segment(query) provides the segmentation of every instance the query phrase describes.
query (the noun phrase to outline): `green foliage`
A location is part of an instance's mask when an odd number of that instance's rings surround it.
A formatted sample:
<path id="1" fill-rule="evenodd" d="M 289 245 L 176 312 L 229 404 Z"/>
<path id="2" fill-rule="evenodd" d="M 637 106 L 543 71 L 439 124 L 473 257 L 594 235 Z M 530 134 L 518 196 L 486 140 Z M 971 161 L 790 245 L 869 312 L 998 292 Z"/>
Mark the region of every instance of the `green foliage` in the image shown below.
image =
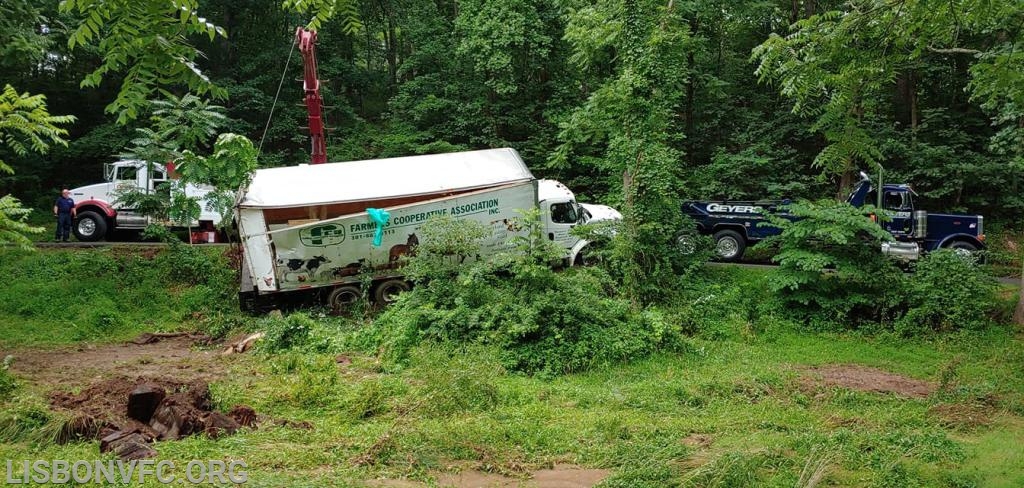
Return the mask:
<path id="1" fill-rule="evenodd" d="M 950 250 L 941 250 L 927 254 L 915 265 L 915 272 L 909 283 L 907 299 L 910 308 L 896 326 L 907 335 L 921 330 L 948 331 L 960 329 L 980 329 L 991 324 L 993 311 L 997 308 L 997 284 L 977 262 L 977 258 Z"/>
<path id="2" fill-rule="evenodd" d="M 665 10 L 644 2 L 602 2 L 596 7 L 578 11 L 571 17 L 564 36 L 574 44 L 576 62 L 590 63 L 599 59 L 594 53 L 612 49 L 622 54 L 614 66 L 614 72 L 561 124 L 560 145 L 549 161 L 555 167 L 565 167 L 580 154 L 596 153 L 595 169 L 612 178 L 621 175 L 624 220 L 621 230 L 621 260 L 624 289 L 634 303 L 649 303 L 665 297 L 664 292 L 673 280 L 673 256 L 678 253 L 673 238 L 682 225 L 678 195 L 679 179 L 676 167 L 683 154 L 671 143 L 679 137 L 675 123 L 675 111 L 684 95 L 688 74 L 685 55 L 691 48 L 690 35 L 680 11 L 671 4 Z M 619 11 L 624 22 L 610 24 L 596 35 L 589 31 L 595 20 Z"/>
<path id="3" fill-rule="evenodd" d="M 9 149 L 22 157 L 30 151 L 44 155 L 50 148 L 51 144 L 68 145 L 63 138 L 69 133 L 58 125 L 71 123 L 76 119 L 72 116 L 51 116 L 47 110 L 45 96 L 39 95 L 31 96 L 27 93 L 19 94 L 11 85 L 6 84 L 0 96 L 0 149 Z M 23 208 L 19 200 L 11 195 L 3 195 L 0 199 L 0 245 L 11 243 L 23 249 L 31 249 L 31 240 L 25 235 L 42 232 L 43 228 L 30 225 L 25 221 L 32 210 Z M 14 170 L 0 158 L 0 173 L 14 174 Z"/>
<path id="4" fill-rule="evenodd" d="M 373 324 L 374 343 L 383 348 L 388 359 L 400 365 L 406 362 L 411 348 L 422 341 L 489 344 L 500 348 L 502 365 L 512 370 L 549 375 L 580 371 L 602 364 L 638 359 L 660 349 L 671 349 L 684 346 L 677 326 L 655 311 L 637 312 L 624 300 L 614 296 L 615 285 L 604 272 L 597 268 L 574 269 L 559 273 L 549 267 L 553 254 L 546 240 L 536 232 L 538 221 L 535 214 L 519 224 L 525 232 L 515 240 L 516 252 L 488 260 L 469 263 L 446 259 L 452 247 L 431 245 L 424 236 L 416 256 L 410 259 L 410 268 L 436 269 L 439 261 L 450 267 L 444 272 L 420 273 L 415 289 L 399 297 Z M 473 239 L 474 230 L 443 226 L 448 234 L 464 232 L 466 236 L 451 238 L 447 241 L 459 243 L 459 252 L 465 252 L 464 243 Z"/>
<path id="5" fill-rule="evenodd" d="M 180 158 L 184 151 L 204 149 L 217 133 L 218 128 L 226 123 L 223 106 L 213 105 L 208 101 L 190 93 L 180 97 L 167 93 L 164 99 L 153 99 L 148 102 L 151 113 L 149 119 L 151 127 L 136 128 L 137 137 L 132 140 L 132 145 L 122 157 L 129 159 L 137 159 L 154 163 L 162 163 Z"/>
<path id="6" fill-rule="evenodd" d="M 53 44 L 52 40 L 38 31 L 37 27 L 38 23 L 46 23 L 47 19 L 42 15 L 40 7 L 27 0 L 9 0 L 0 5 L 0 66 L 9 69 L 22 62 L 38 63 L 44 60 L 47 52 Z"/>
<path id="7" fill-rule="evenodd" d="M 33 249 L 31 239 L 26 235 L 43 233 L 43 227 L 34 226 L 27 222 L 28 217 L 32 210 L 23 208 L 19 200 L 10 195 L 4 195 L 0 200 L 0 244 L 12 244 L 27 251 Z"/>
<path id="8" fill-rule="evenodd" d="M 1011 2 L 953 1 L 943 4 L 927 0 L 883 3 L 871 1 L 846 2 L 827 12 L 794 22 L 788 36 L 772 35 L 753 51 L 753 58 L 759 62 L 757 72 L 761 80 L 777 83 L 781 94 L 794 102 L 793 111 L 816 118 L 814 129 L 822 132 L 829 144 L 818 156 L 815 163 L 834 173 L 841 174 L 854 168 L 854 162 L 881 163 L 883 156 L 866 123 L 873 117 L 884 114 L 891 84 L 898 79 L 910 85 L 910 112 L 916 111 L 919 73 L 931 65 L 943 62 L 945 56 L 957 57 L 967 65 L 971 78 L 967 85 L 972 97 L 993 114 L 993 122 L 1004 127 L 993 139 L 995 147 L 1002 149 L 1007 139 L 1019 139 L 1019 109 L 1024 92 L 1024 78 L 1021 74 L 1022 55 L 1014 47 L 1024 39 L 1024 31 L 1020 30 L 1021 10 Z M 910 113 L 912 126 L 917 115 Z M 1015 152 L 1020 155 L 1019 142 Z"/>
<path id="9" fill-rule="evenodd" d="M 165 250 L 127 250 L 113 248 L 94 250 L 49 250 L 31 253 L 9 249 L 1 251 L 0 270 L 7 278 L 7 284 L 0 292 L 0 323 L 6 332 L 0 341 L 5 346 L 59 344 L 77 341 L 107 341 L 126 340 L 141 332 L 177 330 L 194 326 L 190 321 L 201 317 L 237 313 L 237 283 L 234 271 L 222 254 L 223 250 L 189 246 L 179 243 L 178 247 Z"/>
<path id="10" fill-rule="evenodd" d="M 354 0 L 283 0 L 282 8 L 305 14 L 314 14 L 307 27 L 312 30 L 316 30 L 322 27 L 324 23 L 332 19 L 336 16 L 340 17 L 346 31 L 353 34 L 362 28 L 358 13 L 358 3 Z"/>
<path id="11" fill-rule="evenodd" d="M 479 241 L 488 236 L 490 231 L 486 226 L 475 221 L 453 218 L 449 216 L 433 216 L 421 228 L 421 242 L 416 249 L 418 257 L 410 262 L 405 268 L 408 277 L 415 281 L 428 281 L 435 278 L 447 279 L 458 273 L 460 265 L 468 259 L 475 259 L 480 250 Z"/>
<path id="12" fill-rule="evenodd" d="M 461 2 L 459 7 L 462 12 L 456 20 L 456 28 L 462 34 L 457 53 L 468 58 L 472 63 L 474 70 L 482 76 L 485 85 L 499 95 L 514 94 L 522 85 L 521 78 L 537 68 L 550 53 L 553 41 L 544 28 L 541 6 L 544 2 L 536 0 L 472 1 Z"/>
<path id="13" fill-rule="evenodd" d="M 219 136 L 214 144 L 213 153 L 207 157 L 201 156 L 186 150 L 180 160 L 178 170 L 181 175 L 181 183 L 212 186 L 215 190 L 206 194 L 207 210 L 218 212 L 221 217 L 221 226 L 226 228 L 230 225 L 235 196 L 240 187 L 247 185 L 257 167 L 258 150 L 251 141 L 243 135 L 227 133 Z"/>
<path id="14" fill-rule="evenodd" d="M 0 366 L 0 398 L 7 398 L 18 388 L 19 384 L 9 370 L 12 356 L 6 356 Z"/>
<path id="15" fill-rule="evenodd" d="M 284 351 L 299 346 L 306 346 L 311 331 L 317 324 L 308 315 L 297 313 L 282 317 L 271 317 L 263 321 L 261 328 L 267 335 L 259 344 L 261 350 L 272 351 Z"/>
<path id="16" fill-rule="evenodd" d="M 197 197 L 187 195 L 185 190 L 188 184 L 212 186 L 215 190 L 206 194 L 207 210 L 218 212 L 223 226 L 228 226 L 236 192 L 243 185 L 247 184 L 257 166 L 258 151 L 250 140 L 244 136 L 229 133 L 218 135 L 211 156 L 202 156 L 194 152 L 200 150 L 226 121 L 222 108 L 190 94 L 180 97 L 169 96 L 167 100 L 152 100 L 153 112 L 151 119 L 154 127 L 136 129 L 140 136 L 133 140 L 133 146 L 124 157 L 144 160 L 149 164 L 173 161 L 180 178 L 163 184 L 154 191 L 132 188 L 118 193 L 118 199 L 124 205 L 135 208 L 142 214 L 169 220 L 179 225 L 190 226 L 200 215 L 202 210 Z"/>
<path id="17" fill-rule="evenodd" d="M 202 53 L 191 43 L 194 36 L 205 36 L 212 42 L 217 36 L 226 37 L 226 31 L 199 15 L 199 0 L 61 0 L 60 12 L 80 14 L 80 23 L 69 35 L 68 46 L 71 50 L 77 46 L 96 46 L 103 55 L 101 65 L 82 80 L 81 87 L 99 87 L 104 78 L 119 74 L 122 81 L 117 97 L 106 108 L 107 113 L 118 113 L 118 122 L 123 124 L 139 116 L 158 92 L 166 94 L 176 85 L 185 85 L 192 92 L 220 97 L 226 96 L 226 92 L 216 87 L 195 63 Z"/>
<path id="18" fill-rule="evenodd" d="M 66 146 L 67 142 L 62 138 L 68 135 L 67 130 L 58 126 L 75 122 L 75 116 L 51 116 L 47 110 L 46 97 L 42 95 L 19 94 L 11 85 L 6 84 L 0 95 L 0 140 L 2 147 L 12 150 L 15 154 L 24 155 L 30 151 L 44 155 L 54 143 Z M 13 169 L 0 158 L 0 172 L 13 173 Z"/>
<path id="19" fill-rule="evenodd" d="M 787 206 L 788 214 L 768 215 L 766 224 L 782 228 L 781 234 L 767 239 L 760 246 L 777 246 L 780 252 L 771 259 L 780 264 L 769 281 L 770 288 L 779 295 L 784 307 L 807 319 L 822 324 L 844 324 L 852 328 L 864 322 L 879 321 L 892 314 L 903 293 L 903 276 L 897 266 L 880 252 L 881 243 L 893 238 L 867 216 L 875 212 L 872 207 L 855 208 L 845 203 L 820 201 L 795 203 Z"/>

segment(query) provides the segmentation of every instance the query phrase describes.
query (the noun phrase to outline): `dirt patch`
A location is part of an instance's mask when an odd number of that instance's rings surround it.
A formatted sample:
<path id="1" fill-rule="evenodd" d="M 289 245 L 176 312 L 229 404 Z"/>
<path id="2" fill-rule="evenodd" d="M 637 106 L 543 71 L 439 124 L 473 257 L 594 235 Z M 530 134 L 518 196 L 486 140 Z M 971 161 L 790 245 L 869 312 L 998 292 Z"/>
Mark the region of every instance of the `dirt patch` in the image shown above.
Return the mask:
<path id="1" fill-rule="evenodd" d="M 696 433 L 692 433 L 684 438 L 680 441 L 685 445 L 695 449 L 705 449 L 711 446 L 713 441 L 710 435 Z"/>
<path id="2" fill-rule="evenodd" d="M 143 344 L 127 343 L 95 346 L 89 345 L 49 350 L 26 349 L 0 352 L 0 357 L 10 354 L 14 356 L 12 371 L 37 385 L 54 387 L 65 390 L 78 389 L 83 385 L 114 377 L 124 376 L 161 378 L 172 377 L 177 381 L 186 383 L 198 380 L 209 382 L 222 376 L 225 372 L 228 361 L 220 356 L 218 351 L 201 350 L 193 347 L 204 341 L 200 337 L 186 335 L 162 338 Z M 136 339 L 142 343 L 152 339 L 144 335 Z"/>
<path id="3" fill-rule="evenodd" d="M 172 393 L 185 390 L 188 383 L 171 379 L 138 377 L 134 379 L 123 377 L 116 377 L 95 383 L 76 394 L 65 391 L 55 391 L 50 394 L 50 405 L 56 410 L 68 412 L 77 417 L 91 418 L 98 423 L 115 427 L 114 431 L 130 422 L 128 415 L 128 404 L 129 394 L 141 385 L 150 384 L 156 385 L 166 391 Z"/>
<path id="4" fill-rule="evenodd" d="M 823 365 L 805 369 L 806 374 L 802 379 L 803 385 L 814 389 L 821 386 L 838 387 L 861 391 L 881 393 L 889 393 L 912 398 L 923 398 L 935 391 L 935 385 L 926 381 L 914 379 L 875 368 L 859 365 Z"/>
<path id="5" fill-rule="evenodd" d="M 930 416 L 937 418 L 943 427 L 963 431 L 968 431 L 990 425 L 997 410 L 993 405 L 985 403 L 973 403 L 969 404 L 955 403 L 943 403 L 931 407 L 928 412 Z"/>
<path id="6" fill-rule="evenodd" d="M 543 469 L 530 472 L 528 478 L 522 479 L 470 469 L 452 473 L 444 472 L 432 472 L 436 485 L 407 480 L 372 480 L 367 483 L 371 486 L 394 488 L 416 488 L 430 486 L 465 488 L 588 488 L 596 485 L 609 476 L 612 471 L 601 469 L 588 469 L 573 465 L 557 464 L 549 469 Z"/>

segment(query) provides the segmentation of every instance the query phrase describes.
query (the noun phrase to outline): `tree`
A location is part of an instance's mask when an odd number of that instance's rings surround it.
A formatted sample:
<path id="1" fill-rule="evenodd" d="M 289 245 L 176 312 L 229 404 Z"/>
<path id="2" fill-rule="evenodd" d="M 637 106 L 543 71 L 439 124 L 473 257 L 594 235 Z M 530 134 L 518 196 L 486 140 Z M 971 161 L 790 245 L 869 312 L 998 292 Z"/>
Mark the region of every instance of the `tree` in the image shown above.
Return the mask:
<path id="1" fill-rule="evenodd" d="M 10 85 L 5 85 L 0 98 L 0 147 L 7 148 L 20 155 L 24 155 L 31 151 L 42 154 L 48 151 L 52 144 L 67 145 L 63 137 L 67 135 L 67 130 L 58 126 L 72 123 L 75 119 L 71 116 L 53 116 L 47 111 L 46 100 L 43 95 L 20 94 Z M 22 208 L 20 202 L 11 195 L 4 195 L 0 200 L 0 244 L 12 243 L 24 248 L 31 248 L 31 242 L 24 234 L 41 232 L 42 228 L 30 226 L 24 222 L 31 210 Z M 13 174 L 13 169 L 0 159 L 0 173 Z"/>
<path id="2" fill-rule="evenodd" d="M 252 141 L 242 135 L 227 133 L 218 136 L 211 155 L 205 157 L 186 150 L 178 161 L 178 170 L 184 183 L 212 186 L 215 190 L 207 195 L 208 210 L 219 212 L 223 228 L 229 225 L 237 191 L 250 182 L 253 173 L 257 168 L 257 160 L 258 152 Z"/>
<path id="3" fill-rule="evenodd" d="M 793 101 L 793 112 L 815 118 L 814 129 L 824 135 L 828 143 L 814 162 L 828 174 L 841 176 L 840 193 L 849 185 L 850 172 L 858 162 L 872 167 L 883 159 L 878 140 L 867 126 L 884 111 L 897 80 L 908 83 L 912 129 L 917 129 L 920 108 L 916 102 L 920 89 L 914 81 L 923 67 L 953 58 L 969 64 L 971 77 L 968 87 L 974 100 L 993 113 L 993 123 L 1013 127 L 1019 118 L 1014 100 L 1019 101 L 1024 88 L 1021 72 L 1022 56 L 1017 47 L 1024 39 L 1024 13 L 1015 2 L 979 0 L 900 0 L 857 0 L 844 3 L 842 7 L 798 21 L 791 26 L 791 33 L 784 37 L 774 33 L 752 53 L 761 80 L 777 84 L 781 93 Z"/>
<path id="4" fill-rule="evenodd" d="M 215 86 L 197 65 L 197 60 L 202 54 L 191 42 L 191 37 L 198 35 L 206 36 L 212 41 L 218 36 L 226 36 L 224 29 L 215 25 L 199 15 L 199 0 L 62 0 L 60 5 L 61 12 L 81 14 L 81 23 L 72 31 L 68 42 L 69 48 L 74 49 L 76 45 L 95 45 L 103 54 L 102 64 L 80 82 L 82 87 L 98 87 L 105 77 L 118 73 L 122 80 L 118 96 L 106 108 L 106 113 L 118 113 L 118 123 L 124 123 L 139 116 L 150 100 L 159 92 L 167 94 L 168 90 L 179 85 L 184 85 L 193 93 L 225 97 L 227 92 Z"/>
<path id="5" fill-rule="evenodd" d="M 195 151 L 203 150 L 225 120 L 223 108 L 191 94 L 180 97 L 169 95 L 166 100 L 154 100 L 149 103 L 153 109 L 150 119 L 151 126 L 136 129 L 138 136 L 123 156 L 127 159 L 138 159 L 146 162 L 152 175 L 153 164 L 178 163 L 195 157 Z M 117 194 L 117 198 L 122 205 L 136 209 L 139 213 L 188 227 L 200 216 L 201 210 L 198 198 L 186 194 L 185 187 L 188 182 L 184 177 L 163 183 L 157 190 L 130 188 Z"/>
<path id="6" fill-rule="evenodd" d="M 594 147 L 598 155 L 595 169 L 610 177 L 620 176 L 625 223 L 620 238 L 622 273 L 625 287 L 635 304 L 661 298 L 674 280 L 673 258 L 677 251 L 673 245 L 675 234 L 682 229 L 677 168 L 683 154 L 674 144 L 680 137 L 675 110 L 683 100 L 688 73 L 685 53 L 691 48 L 688 25 L 672 0 L 665 5 L 635 0 L 607 0 L 574 12 L 564 34 L 574 48 L 574 61 L 585 68 L 609 51 L 617 52 L 618 60 L 614 72 L 562 125 L 559 137 L 562 143 L 553 157 L 553 165 L 566 166 L 589 147 Z"/>

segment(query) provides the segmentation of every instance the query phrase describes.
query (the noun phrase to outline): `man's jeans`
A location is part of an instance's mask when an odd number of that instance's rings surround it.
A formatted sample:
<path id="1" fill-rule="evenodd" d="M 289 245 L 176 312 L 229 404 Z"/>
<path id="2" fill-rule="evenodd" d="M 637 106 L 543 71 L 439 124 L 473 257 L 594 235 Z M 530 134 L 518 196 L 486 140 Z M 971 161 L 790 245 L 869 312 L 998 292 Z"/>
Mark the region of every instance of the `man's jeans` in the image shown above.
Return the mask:
<path id="1" fill-rule="evenodd" d="M 69 239 L 73 219 L 70 213 L 59 213 L 55 239 L 58 240 L 67 240 Z"/>

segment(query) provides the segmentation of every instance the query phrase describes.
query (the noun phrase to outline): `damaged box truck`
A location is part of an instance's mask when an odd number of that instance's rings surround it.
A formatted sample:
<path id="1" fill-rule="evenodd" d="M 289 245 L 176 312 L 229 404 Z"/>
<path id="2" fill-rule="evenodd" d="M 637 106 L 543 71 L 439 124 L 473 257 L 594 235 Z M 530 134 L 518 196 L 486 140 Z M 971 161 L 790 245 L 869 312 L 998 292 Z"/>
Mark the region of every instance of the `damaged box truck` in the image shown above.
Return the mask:
<path id="1" fill-rule="evenodd" d="M 609 206 L 578 204 L 572 191 L 556 181 L 535 179 L 515 149 L 499 149 L 257 170 L 250 184 L 240 191 L 235 211 L 243 248 L 240 305 L 246 311 L 260 311 L 275 307 L 277 302 L 302 296 L 305 300 L 318 300 L 337 311 L 362 298 L 362 284 L 370 283 L 370 295 L 377 303 L 387 303 L 410 286 L 402 273 L 403 258 L 413 254 L 422 237 L 421 226 L 434 216 L 474 220 L 491 231 L 482 241 L 480 258 L 510 249 L 510 238 L 524 231 L 515 223 L 520 210 L 539 208 L 545 236 L 564 249 L 563 261 L 569 264 L 581 264 L 588 242 L 569 233 L 578 224 L 621 219 L 621 215 Z"/>

